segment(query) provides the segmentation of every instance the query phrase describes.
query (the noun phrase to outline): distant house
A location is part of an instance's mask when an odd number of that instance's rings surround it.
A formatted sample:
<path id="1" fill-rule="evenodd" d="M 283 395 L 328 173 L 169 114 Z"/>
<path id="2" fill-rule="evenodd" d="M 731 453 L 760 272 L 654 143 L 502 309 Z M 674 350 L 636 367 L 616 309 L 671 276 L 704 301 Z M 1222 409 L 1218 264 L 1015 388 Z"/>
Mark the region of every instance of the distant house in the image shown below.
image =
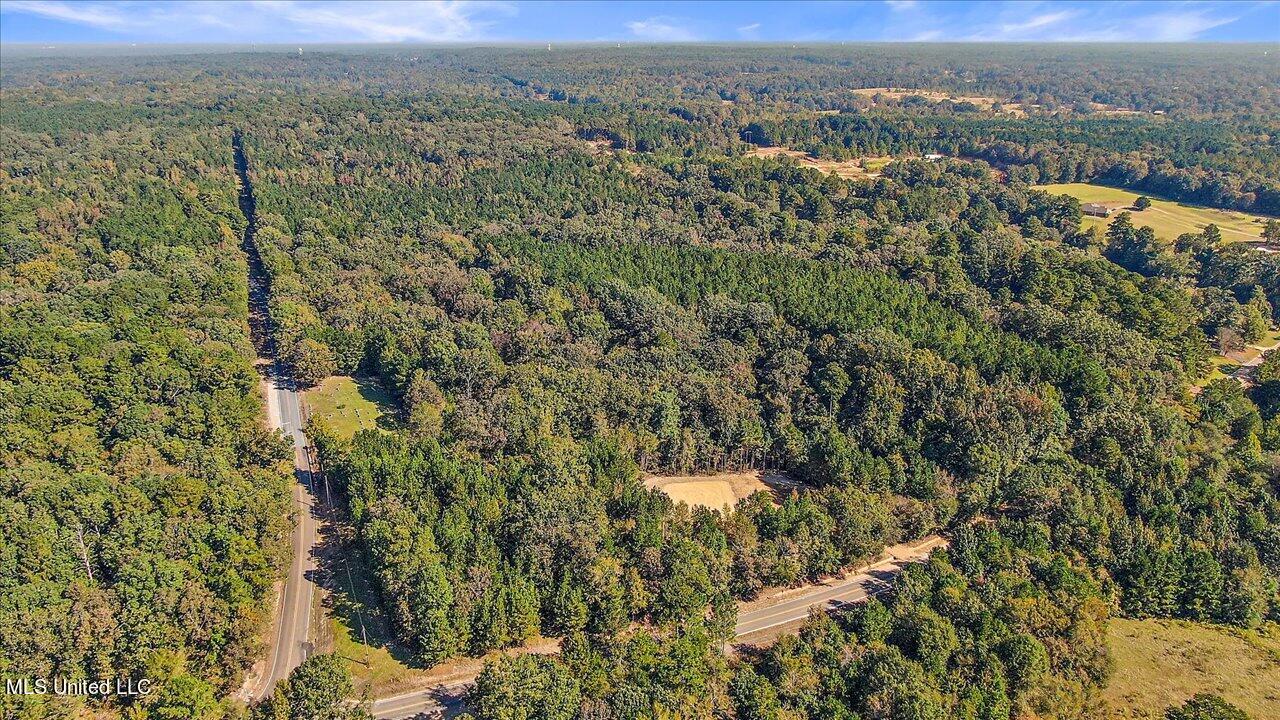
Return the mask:
<path id="1" fill-rule="evenodd" d="M 1081 205 L 1081 210 L 1084 215 L 1098 217 L 1109 217 L 1112 211 L 1111 209 L 1101 204 L 1095 203 L 1085 203 Z"/>

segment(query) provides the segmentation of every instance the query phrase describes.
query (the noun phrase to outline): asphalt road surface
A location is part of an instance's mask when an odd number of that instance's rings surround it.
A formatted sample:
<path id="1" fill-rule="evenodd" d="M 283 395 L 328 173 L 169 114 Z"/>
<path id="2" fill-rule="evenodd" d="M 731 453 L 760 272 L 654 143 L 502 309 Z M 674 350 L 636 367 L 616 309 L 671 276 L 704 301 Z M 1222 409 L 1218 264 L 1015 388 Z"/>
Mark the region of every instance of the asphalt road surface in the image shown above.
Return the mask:
<path id="1" fill-rule="evenodd" d="M 1247 361 L 1241 363 L 1239 368 L 1233 373 L 1233 377 L 1248 386 L 1252 384 L 1253 379 L 1258 369 L 1271 353 L 1276 352 L 1280 352 L 1280 348 L 1273 347 L 1262 351 L 1256 356 Z"/>
<path id="2" fill-rule="evenodd" d="M 807 618 L 811 608 L 819 607 L 829 611 L 864 600 L 892 588 L 892 578 L 902 569 L 898 563 L 886 562 L 865 573 L 843 582 L 820 586 L 810 592 L 756 611 L 740 613 L 735 628 L 735 637 L 741 637 Z"/>
<path id="3" fill-rule="evenodd" d="M 372 709 L 374 717 L 380 720 L 411 718 L 420 716 L 433 718 L 450 716 L 461 711 L 465 693 L 472 683 L 468 680 L 439 686 L 426 690 L 420 690 L 393 697 L 376 700 Z"/>
<path id="4" fill-rule="evenodd" d="M 908 563 L 924 561 L 933 549 L 946 544 L 941 538 L 931 538 L 914 546 L 898 546 L 890 550 L 891 557 L 867 568 L 865 572 L 851 576 L 833 579 L 807 588 L 769 606 L 740 612 L 734 635 L 741 637 L 805 619 L 813 607 L 828 611 L 859 602 L 891 589 L 893 579 Z M 400 720 L 419 717 L 434 718 L 448 717 L 459 712 L 469 680 L 377 700 L 372 705 L 373 716 L 378 720 Z"/>
<path id="5" fill-rule="evenodd" d="M 291 381 L 277 372 L 264 377 L 262 387 L 267 399 L 268 418 L 272 429 L 280 429 L 293 444 L 295 463 L 295 482 L 292 494 L 298 517 L 291 537 L 292 559 L 275 620 L 276 636 L 268 658 L 267 670 L 253 686 L 250 694 L 254 700 L 268 695 L 278 680 L 284 679 L 310 655 L 312 647 L 310 633 L 310 613 L 315 586 L 310 577 L 316 567 L 313 549 L 318 541 L 317 521 L 312 512 L 314 496 L 312 485 L 312 469 L 303 431 L 300 395 Z"/>

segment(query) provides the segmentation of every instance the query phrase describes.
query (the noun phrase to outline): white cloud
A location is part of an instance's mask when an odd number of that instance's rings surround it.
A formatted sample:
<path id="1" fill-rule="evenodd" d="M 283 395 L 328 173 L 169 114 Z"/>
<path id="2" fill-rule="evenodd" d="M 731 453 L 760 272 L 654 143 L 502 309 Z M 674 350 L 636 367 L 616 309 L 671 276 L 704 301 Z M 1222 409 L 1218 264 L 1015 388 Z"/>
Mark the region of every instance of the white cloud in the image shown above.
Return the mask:
<path id="1" fill-rule="evenodd" d="M 1014 5 L 1006 6 L 1005 11 L 980 26 L 978 30 L 962 39 L 970 41 L 1048 41 L 1059 40 L 1061 31 L 1057 26 L 1069 19 L 1078 19 L 1080 13 L 1070 10 L 1061 10 L 1027 16 L 1021 10 L 1030 6 Z M 1077 21 L 1077 27 L 1087 27 L 1090 23 L 1090 19 Z"/>
<path id="2" fill-rule="evenodd" d="M 412 41 L 451 41 L 477 39 L 487 24 L 476 17 L 479 12 L 486 9 L 504 11 L 511 6 L 492 3 L 456 2 L 305 2 L 297 0 L 257 0 L 253 5 L 290 23 L 299 30 L 325 38 L 347 38 L 381 42 Z"/>
<path id="3" fill-rule="evenodd" d="M 1074 12 L 1063 11 L 1042 14 L 1020 22 L 1001 24 L 1001 34 L 1012 36 L 1019 36 L 1030 31 L 1039 30 L 1059 23 L 1074 16 Z"/>
<path id="4" fill-rule="evenodd" d="M 0 0 L 0 13 L 38 16 L 51 21 L 94 29 L 111 39 L 180 42 L 436 42 L 489 40 L 521 35 L 520 29 L 503 20 L 523 11 L 541 15 L 571 10 L 551 10 L 549 5 L 473 0 L 111 0 Z M 1214 35 L 1212 29 L 1235 22 L 1238 28 L 1258 16 L 1254 29 L 1274 25 L 1274 13 L 1263 23 L 1259 9 L 1276 7 L 1263 2 L 1239 3 L 1100 2 L 1063 4 L 1058 2 L 925 3 L 917 0 L 887 0 L 872 12 L 884 40 L 1063 41 L 1188 41 Z M 692 19 L 658 15 L 625 23 L 623 31 L 629 39 L 656 42 L 686 42 L 704 39 Z M 818 22 L 816 27 L 797 28 L 789 39 L 794 41 L 837 40 L 866 34 L 873 23 L 834 24 Z M 715 36 L 754 40 L 762 34 L 773 36 L 786 31 L 771 25 L 766 33 L 762 22 L 743 20 L 741 25 L 715 29 Z M 574 21 L 566 21 L 566 27 L 572 32 Z"/>
<path id="5" fill-rule="evenodd" d="M 686 26 L 680 24 L 678 19 L 667 16 L 657 16 L 638 21 L 627 22 L 627 27 L 636 38 L 658 42 L 688 42 L 698 40 L 697 35 Z"/>
<path id="6" fill-rule="evenodd" d="M 238 30 L 244 40 L 394 42 L 403 41 L 440 42 L 484 39 L 494 15 L 515 15 L 515 6 L 509 3 L 460 0 L 369 1 L 269 0 L 238 0 L 218 3 L 187 0 L 163 3 L 62 2 L 49 0 L 5 0 L 3 11 L 21 12 L 119 32 L 146 31 L 169 38 L 190 36 L 201 29 Z"/>
<path id="7" fill-rule="evenodd" d="M 1184 11 L 1164 12 L 1093 23 L 1084 23 L 1079 31 L 1055 39 L 1073 42 L 1170 42 L 1195 40 L 1206 31 L 1239 20 L 1240 16 L 1214 16 L 1204 9 L 1192 9 Z"/>
<path id="8" fill-rule="evenodd" d="M 73 5 L 68 3 L 42 0 L 10 0 L 0 5 L 4 10 L 30 14 L 105 29 L 122 29 L 130 24 L 127 18 L 119 12 L 119 7 L 97 3 L 77 3 Z"/>
<path id="9" fill-rule="evenodd" d="M 1075 42 L 1165 42 L 1194 40 L 1210 29 L 1236 21 L 1240 17 L 1219 14 L 1211 7 L 1189 7 L 1149 12 L 1144 4 L 1100 4 L 1081 8 L 1057 10 L 1028 16 L 1017 13 L 1023 6 L 1012 4 L 987 27 L 964 39 L 976 41 L 1052 41 Z"/>
<path id="10" fill-rule="evenodd" d="M 1206 10 L 1194 10 L 1186 12 L 1161 13 L 1139 18 L 1135 23 L 1140 38 L 1158 41 L 1179 41 L 1195 39 L 1207 30 L 1234 22 L 1239 17 L 1211 17 Z"/>

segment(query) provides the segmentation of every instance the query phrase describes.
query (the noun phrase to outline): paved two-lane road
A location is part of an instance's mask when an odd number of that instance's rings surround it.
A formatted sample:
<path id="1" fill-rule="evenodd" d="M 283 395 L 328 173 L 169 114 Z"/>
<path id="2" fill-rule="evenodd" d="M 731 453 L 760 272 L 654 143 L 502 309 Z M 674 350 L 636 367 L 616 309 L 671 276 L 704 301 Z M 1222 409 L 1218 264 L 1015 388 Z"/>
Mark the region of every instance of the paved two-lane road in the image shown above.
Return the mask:
<path id="1" fill-rule="evenodd" d="M 315 587 L 312 578 L 316 565 L 313 551 L 318 541 L 317 523 L 312 511 L 315 496 L 312 485 L 312 472 L 303 425 L 300 397 L 292 382 L 277 372 L 269 374 L 262 379 L 262 389 L 267 398 L 268 416 L 271 428 L 281 430 L 294 447 L 295 481 L 292 494 L 297 518 L 291 537 L 292 559 L 273 626 L 277 632 L 268 659 L 267 670 L 254 685 L 251 693 L 253 700 L 268 695 L 276 683 L 284 678 L 309 656 L 312 646 L 310 632 L 312 603 Z"/>
<path id="2" fill-rule="evenodd" d="M 249 323 L 258 358 L 256 365 L 261 377 L 260 388 L 266 400 L 268 424 L 271 429 L 282 431 L 293 448 L 295 481 L 291 492 L 296 519 L 291 538 L 291 562 L 273 619 L 270 650 L 261 673 L 247 681 L 240 694 L 243 699 L 253 701 L 269 695 L 277 682 L 285 678 L 311 654 L 310 613 L 315 589 L 311 576 L 315 568 L 314 550 L 318 541 L 317 522 L 313 514 L 312 470 L 303 428 L 300 394 L 279 361 L 271 330 L 268 303 L 268 278 L 255 246 L 256 204 L 241 135 L 237 130 L 233 140 L 235 170 L 239 184 L 239 206 L 246 219 L 242 245 L 248 266 Z"/>
<path id="3" fill-rule="evenodd" d="M 896 546 L 889 549 L 889 557 L 866 568 L 858 574 L 829 580 L 823 583 L 809 586 L 789 597 L 758 608 L 745 607 L 740 609 L 734 637 L 740 638 L 805 619 L 812 608 L 833 611 L 850 604 L 855 604 L 891 589 L 893 579 L 908 564 L 925 560 L 933 549 L 946 545 L 946 541 L 937 537 L 927 539 L 913 546 Z"/>
<path id="4" fill-rule="evenodd" d="M 887 591 L 892 587 L 892 579 L 908 564 L 925 560 L 933 549 L 947 545 L 943 538 L 931 537 L 915 545 L 888 548 L 889 557 L 853 575 L 835 578 L 823 583 L 784 593 L 783 599 L 765 603 L 747 605 L 740 611 L 734 635 L 740 638 L 804 620 L 812 609 L 831 611 L 850 604 L 854 604 Z M 465 680 L 374 701 L 372 708 L 374 717 L 380 720 L 400 720 L 419 716 L 436 717 L 451 714 L 459 709 L 471 680 Z"/>

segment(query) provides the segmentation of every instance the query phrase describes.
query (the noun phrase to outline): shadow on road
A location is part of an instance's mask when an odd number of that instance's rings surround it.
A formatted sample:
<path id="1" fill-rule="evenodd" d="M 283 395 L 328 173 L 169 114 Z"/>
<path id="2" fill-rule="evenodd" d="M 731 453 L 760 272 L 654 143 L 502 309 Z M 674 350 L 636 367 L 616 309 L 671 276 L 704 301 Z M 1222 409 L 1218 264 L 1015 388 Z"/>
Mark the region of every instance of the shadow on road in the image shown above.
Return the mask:
<path id="1" fill-rule="evenodd" d="M 438 688 L 427 693 L 441 708 L 408 716 L 414 720 L 446 720 L 461 716 L 465 711 L 465 692 L 458 689 L 452 689 Z"/>

